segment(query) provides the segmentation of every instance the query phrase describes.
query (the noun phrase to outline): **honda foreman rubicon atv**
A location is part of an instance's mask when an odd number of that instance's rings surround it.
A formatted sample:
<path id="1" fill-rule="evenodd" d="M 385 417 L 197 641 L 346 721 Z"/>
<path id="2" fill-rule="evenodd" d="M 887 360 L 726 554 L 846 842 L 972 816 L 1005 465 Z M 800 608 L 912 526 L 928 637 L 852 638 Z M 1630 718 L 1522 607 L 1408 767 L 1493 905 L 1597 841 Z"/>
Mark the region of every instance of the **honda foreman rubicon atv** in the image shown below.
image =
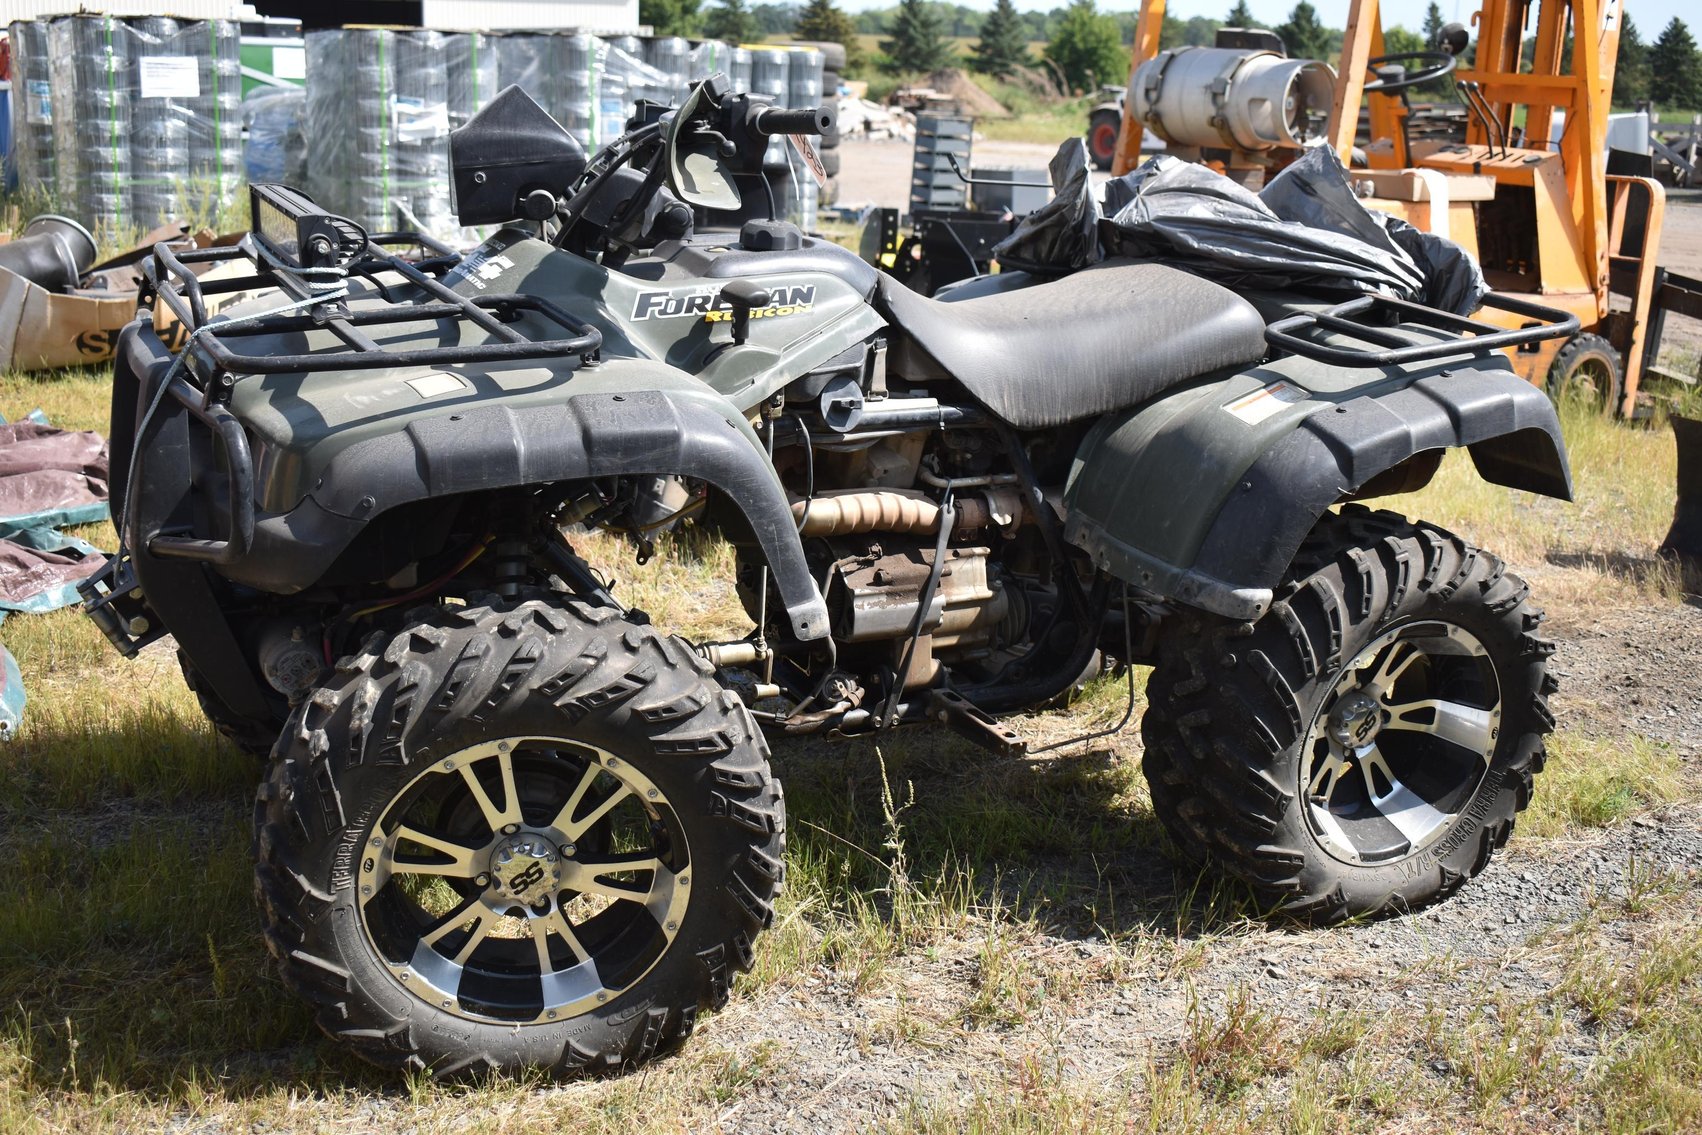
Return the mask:
<path id="1" fill-rule="evenodd" d="M 122 332 L 112 410 L 113 502 L 124 547 L 86 593 L 89 613 L 127 655 L 168 632 L 209 717 L 239 745 L 271 757 L 256 807 L 257 886 L 270 948 L 327 1031 L 377 1063 L 433 1070 L 540 1067 L 562 1074 L 635 1064 L 678 1045 L 751 962 L 784 876 L 785 814 L 763 733 L 863 736 L 938 721 L 1009 753 L 1023 744 L 998 717 L 1051 704 L 1103 658 L 1154 665 L 1142 736 L 1155 810 L 1182 849 L 1213 859 L 1284 911 L 1324 921 L 1420 906 L 1453 892 L 1505 841 L 1543 760 L 1549 651 L 1525 585 L 1494 556 L 1430 524 L 1348 503 L 1421 487 L 1447 448 L 1466 447 L 1486 480 L 1565 499 L 1571 486 L 1555 412 L 1495 351 L 1575 329 L 1541 307 L 1515 332 L 1377 296 L 1329 307 L 1297 296 L 1241 294 L 1161 263 L 1113 259 L 1052 281 L 944 303 L 910 293 L 847 251 L 776 222 L 760 167 L 771 135 L 820 132 L 831 112 L 777 110 L 712 78 L 674 109 L 641 103 L 627 135 L 592 158 L 515 88 L 454 136 L 453 185 L 463 224 L 507 226 L 466 257 L 413 234 L 370 234 L 281 186 L 253 187 L 253 231 L 239 248 L 153 252 L 145 298 L 191 330 L 175 355 L 145 317 Z M 577 532 L 614 529 L 638 543 L 687 511 L 737 549 L 737 586 L 756 628 L 740 641 L 690 642 L 626 606 L 573 549 Z M 209 305 L 235 291 L 260 293 L 209 318 Z"/>

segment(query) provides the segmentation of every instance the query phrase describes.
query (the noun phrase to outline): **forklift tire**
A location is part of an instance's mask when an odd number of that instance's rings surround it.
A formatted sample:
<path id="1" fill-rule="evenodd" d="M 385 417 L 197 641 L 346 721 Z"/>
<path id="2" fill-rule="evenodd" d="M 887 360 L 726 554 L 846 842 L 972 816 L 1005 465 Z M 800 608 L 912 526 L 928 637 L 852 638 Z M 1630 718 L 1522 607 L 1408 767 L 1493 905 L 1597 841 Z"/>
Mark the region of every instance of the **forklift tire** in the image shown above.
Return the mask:
<path id="1" fill-rule="evenodd" d="M 1121 125 L 1121 115 L 1114 110 L 1102 110 L 1094 113 L 1090 118 L 1088 130 L 1088 146 L 1090 157 L 1097 169 L 1110 170 L 1114 162 Z"/>
<path id="2" fill-rule="evenodd" d="M 829 178 L 837 177 L 840 171 L 840 152 L 836 149 L 824 149 L 818 154 L 824 171 Z"/>
<path id="3" fill-rule="evenodd" d="M 1351 505 L 1323 519 L 1305 541 L 1266 615 L 1250 624 L 1203 613 L 1184 614 L 1164 630 L 1142 725 L 1145 771 L 1156 815 L 1184 856 L 1212 861 L 1250 886 L 1262 904 L 1281 915 L 1317 923 L 1414 910 L 1446 897 L 1484 869 L 1531 798 L 1534 776 L 1544 764 L 1543 737 L 1555 724 L 1545 700 L 1557 688 L 1546 667 L 1554 645 L 1539 635 L 1541 614 L 1528 603 L 1528 587 L 1493 556 L 1428 523 Z"/>
<path id="4" fill-rule="evenodd" d="M 1547 382 L 1548 393 L 1558 406 L 1575 400 L 1600 413 L 1610 416 L 1617 414 L 1623 395 L 1623 366 L 1619 352 L 1604 338 L 1595 334 L 1585 333 L 1573 337 L 1558 353 L 1551 367 Z"/>

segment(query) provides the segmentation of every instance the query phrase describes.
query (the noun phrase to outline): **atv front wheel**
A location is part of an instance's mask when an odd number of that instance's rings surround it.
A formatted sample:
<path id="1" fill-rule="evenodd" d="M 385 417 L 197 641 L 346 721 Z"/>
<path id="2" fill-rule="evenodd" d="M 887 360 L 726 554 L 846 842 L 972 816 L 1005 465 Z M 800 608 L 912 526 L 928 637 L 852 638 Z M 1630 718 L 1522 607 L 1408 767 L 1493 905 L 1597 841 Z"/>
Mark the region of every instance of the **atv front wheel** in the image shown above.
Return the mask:
<path id="1" fill-rule="evenodd" d="M 558 1076 L 640 1063 L 688 1037 L 698 1011 L 724 1002 L 732 974 L 752 964 L 752 941 L 767 924 L 782 875 L 783 808 L 764 742 L 738 698 L 712 683 L 709 669 L 683 641 L 626 621 L 610 608 L 531 602 L 420 612 L 394 637 L 372 636 L 292 717 L 257 805 L 257 886 L 268 942 L 289 985 L 317 1005 L 320 1027 L 375 1063 L 452 1074 L 469 1069 L 541 1069 Z"/>
<path id="2" fill-rule="evenodd" d="M 1158 816 L 1183 851 L 1214 859 L 1289 914 L 1326 922 L 1350 916 L 1415 909 L 1445 896 L 1482 869 L 1505 841 L 1543 763 L 1542 737 L 1554 724 L 1544 699 L 1555 688 L 1546 668 L 1553 646 L 1536 634 L 1542 615 L 1527 604 L 1528 588 L 1494 557 L 1433 526 L 1349 505 L 1340 516 L 1327 516 L 1308 537 L 1266 616 L 1252 624 L 1195 614 L 1167 632 L 1149 687 L 1144 766 Z"/>

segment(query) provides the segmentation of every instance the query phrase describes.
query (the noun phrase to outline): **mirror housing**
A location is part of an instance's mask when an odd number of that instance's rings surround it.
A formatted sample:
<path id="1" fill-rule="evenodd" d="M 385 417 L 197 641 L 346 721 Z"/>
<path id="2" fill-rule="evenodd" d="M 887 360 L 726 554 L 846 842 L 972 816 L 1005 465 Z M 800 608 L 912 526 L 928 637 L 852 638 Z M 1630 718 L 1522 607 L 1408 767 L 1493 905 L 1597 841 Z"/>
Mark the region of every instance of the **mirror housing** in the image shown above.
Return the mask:
<path id="1" fill-rule="evenodd" d="M 496 96 L 486 107 L 450 135 L 451 178 L 454 209 L 462 226 L 504 224 L 522 217 L 536 219 L 541 191 L 562 199 L 586 170 L 587 157 L 582 146 L 520 87 L 511 85 Z"/>

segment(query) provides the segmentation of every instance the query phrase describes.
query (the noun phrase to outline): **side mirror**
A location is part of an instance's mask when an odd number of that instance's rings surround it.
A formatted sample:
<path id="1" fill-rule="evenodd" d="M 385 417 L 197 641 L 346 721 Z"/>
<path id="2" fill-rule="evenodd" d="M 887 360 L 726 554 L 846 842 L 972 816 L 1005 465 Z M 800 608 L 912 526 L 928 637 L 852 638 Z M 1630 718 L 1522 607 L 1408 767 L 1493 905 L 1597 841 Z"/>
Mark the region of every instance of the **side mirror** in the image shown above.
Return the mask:
<path id="1" fill-rule="evenodd" d="M 553 213 L 555 201 L 565 195 L 586 170 L 587 156 L 578 141 L 518 86 L 509 86 L 468 122 L 450 134 L 453 206 L 462 226 L 501 224 L 523 217 L 539 221 Z"/>

